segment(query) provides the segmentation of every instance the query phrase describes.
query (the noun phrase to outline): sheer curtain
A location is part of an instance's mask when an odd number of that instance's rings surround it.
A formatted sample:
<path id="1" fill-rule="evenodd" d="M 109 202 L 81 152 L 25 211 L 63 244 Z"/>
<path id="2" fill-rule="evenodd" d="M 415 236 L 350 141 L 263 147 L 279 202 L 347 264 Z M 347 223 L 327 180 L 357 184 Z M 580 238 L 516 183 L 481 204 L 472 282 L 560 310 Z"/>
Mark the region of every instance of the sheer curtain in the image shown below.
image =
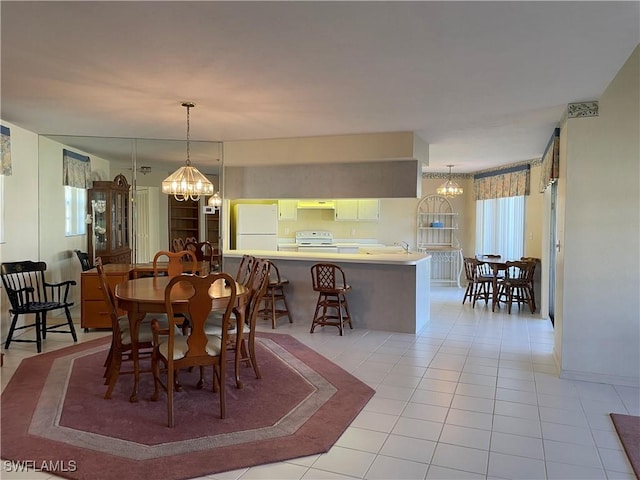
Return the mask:
<path id="1" fill-rule="evenodd" d="M 476 254 L 498 254 L 507 259 L 518 259 L 523 256 L 524 248 L 524 228 L 525 196 L 514 196 L 512 197 L 496 198 L 476 201 Z"/>

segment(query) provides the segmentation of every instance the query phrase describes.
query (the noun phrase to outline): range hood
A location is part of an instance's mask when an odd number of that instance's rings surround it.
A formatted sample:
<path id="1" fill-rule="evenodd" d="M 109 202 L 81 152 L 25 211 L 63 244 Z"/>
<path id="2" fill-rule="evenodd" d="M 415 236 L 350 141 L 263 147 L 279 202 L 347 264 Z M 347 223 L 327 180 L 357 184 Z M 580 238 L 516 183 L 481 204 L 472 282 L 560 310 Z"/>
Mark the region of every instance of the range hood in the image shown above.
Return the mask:
<path id="1" fill-rule="evenodd" d="M 324 209 L 335 210 L 335 202 L 332 200 L 298 200 L 297 205 L 297 209 Z"/>

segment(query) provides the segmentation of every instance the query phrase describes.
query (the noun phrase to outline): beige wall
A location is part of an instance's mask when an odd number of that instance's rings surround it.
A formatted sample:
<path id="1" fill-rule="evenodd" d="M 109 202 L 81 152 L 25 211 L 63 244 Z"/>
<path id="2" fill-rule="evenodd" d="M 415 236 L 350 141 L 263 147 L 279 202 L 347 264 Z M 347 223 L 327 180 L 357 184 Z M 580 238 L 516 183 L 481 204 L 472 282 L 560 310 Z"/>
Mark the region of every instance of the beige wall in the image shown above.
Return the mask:
<path id="1" fill-rule="evenodd" d="M 557 320 L 556 327 L 562 330 L 561 344 L 555 346 L 563 377 L 639 385 L 640 381 L 640 325 L 639 302 L 640 282 L 640 111 L 640 47 L 638 47 L 599 99 L 600 116 L 568 119 L 563 123 L 561 133 L 561 175 L 558 188 L 560 250 L 558 259 Z"/>

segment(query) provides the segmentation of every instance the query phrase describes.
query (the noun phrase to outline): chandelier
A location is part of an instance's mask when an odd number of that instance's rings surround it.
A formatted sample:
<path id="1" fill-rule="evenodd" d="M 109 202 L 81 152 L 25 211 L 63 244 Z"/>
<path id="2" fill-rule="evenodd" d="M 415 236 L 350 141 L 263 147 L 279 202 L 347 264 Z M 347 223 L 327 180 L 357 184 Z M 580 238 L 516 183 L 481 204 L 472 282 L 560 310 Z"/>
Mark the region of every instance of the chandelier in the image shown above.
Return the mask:
<path id="1" fill-rule="evenodd" d="M 184 201 L 189 199 L 197 201 L 201 195 L 212 195 L 214 192 L 213 184 L 196 168 L 191 166 L 190 155 L 190 108 L 195 107 L 195 103 L 185 102 L 181 105 L 187 109 L 187 137 L 186 144 L 187 152 L 186 165 L 181 167 L 168 177 L 162 183 L 162 192 L 166 194 L 173 195 L 176 200 L 180 201 Z"/>
<path id="2" fill-rule="evenodd" d="M 448 180 L 441 185 L 437 189 L 437 194 L 445 196 L 455 196 L 463 194 L 463 188 L 459 186 L 456 182 L 452 180 L 451 167 L 452 169 L 453 165 L 447 165 L 449 169 Z"/>
<path id="3" fill-rule="evenodd" d="M 209 198 L 208 203 L 207 201 L 208 206 L 212 207 L 214 212 L 220 210 L 222 203 L 222 199 L 219 194 L 219 192 L 217 192 Z"/>

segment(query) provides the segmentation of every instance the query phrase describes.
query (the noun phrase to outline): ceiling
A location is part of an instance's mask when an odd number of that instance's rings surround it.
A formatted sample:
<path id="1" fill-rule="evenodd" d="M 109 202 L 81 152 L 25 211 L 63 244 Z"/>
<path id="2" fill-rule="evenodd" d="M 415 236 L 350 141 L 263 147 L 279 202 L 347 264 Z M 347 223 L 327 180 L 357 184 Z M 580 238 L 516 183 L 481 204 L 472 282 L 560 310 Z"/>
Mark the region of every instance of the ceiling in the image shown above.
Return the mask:
<path id="1" fill-rule="evenodd" d="M 380 132 L 414 131 L 430 145 L 430 164 L 425 171 L 443 172 L 450 163 L 456 172 L 470 172 L 540 157 L 568 103 L 597 99 L 640 41 L 640 4 L 636 2 L 232 2 L 119 2 L 5 2 L 0 2 L 1 35 L 1 119 L 38 133 L 52 135 L 183 140 L 174 144 L 184 146 L 187 113 L 180 103 L 188 99 L 197 105 L 191 112 L 191 138 L 202 142 Z M 122 143 L 111 138 L 102 148 Z M 184 162 L 184 148 L 176 160 Z M 216 163 L 210 156 L 201 162 Z"/>

